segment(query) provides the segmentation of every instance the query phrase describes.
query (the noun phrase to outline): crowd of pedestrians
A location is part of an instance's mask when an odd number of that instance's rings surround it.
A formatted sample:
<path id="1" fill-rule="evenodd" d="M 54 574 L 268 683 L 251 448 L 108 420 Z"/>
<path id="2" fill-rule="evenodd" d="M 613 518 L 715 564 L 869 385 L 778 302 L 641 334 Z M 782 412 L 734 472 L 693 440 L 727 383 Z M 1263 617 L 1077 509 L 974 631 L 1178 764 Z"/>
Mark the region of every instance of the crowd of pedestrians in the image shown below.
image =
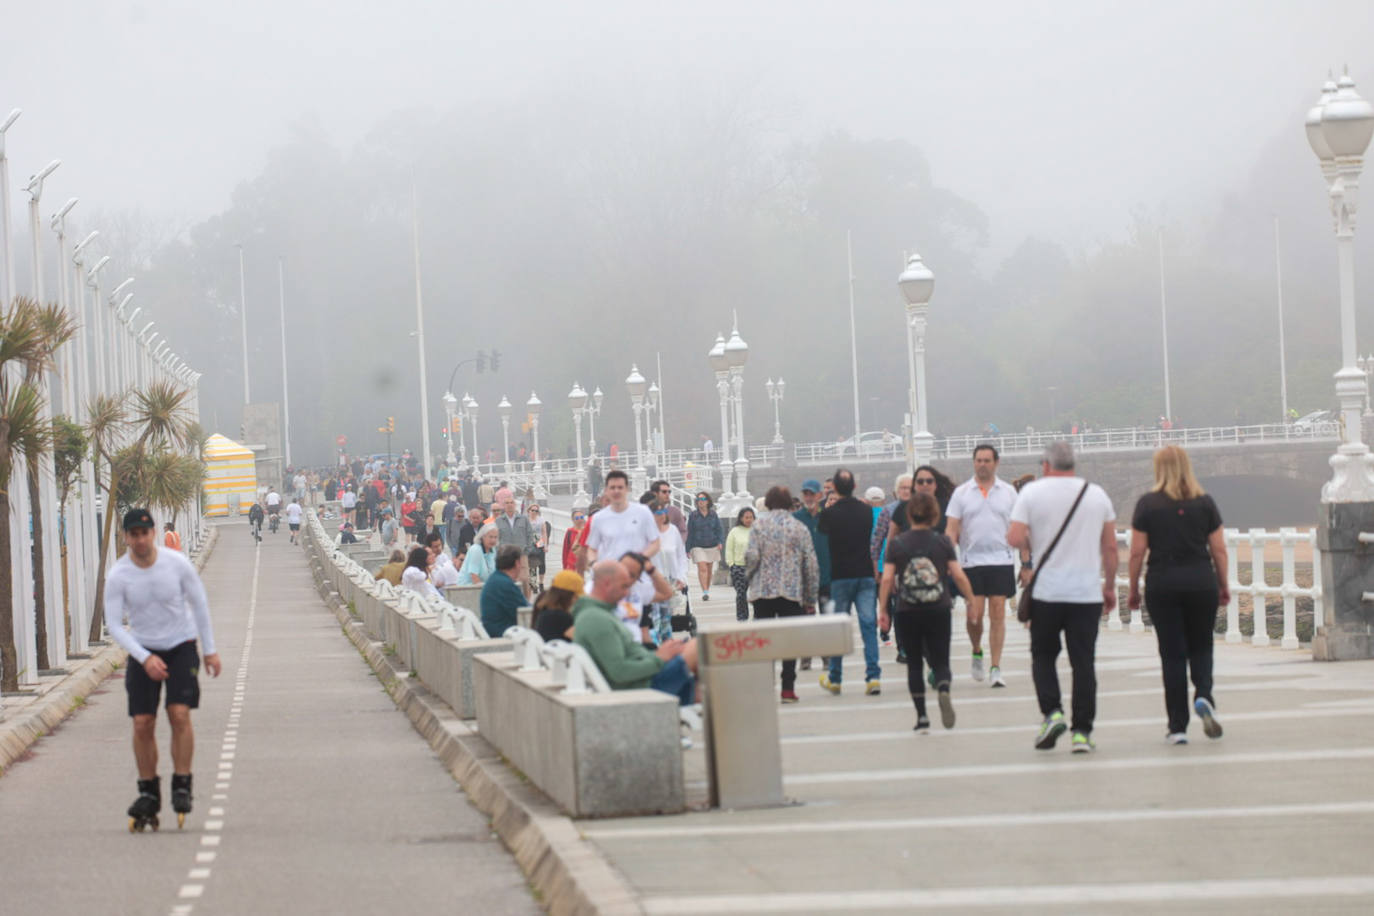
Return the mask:
<path id="1" fill-rule="evenodd" d="M 1096 704 L 1095 645 L 1101 619 L 1116 610 L 1118 555 L 1113 505 L 1104 489 L 1076 475 L 1071 445 L 1057 441 L 1046 450 L 1040 474 L 1002 480 L 996 447 L 984 443 L 973 451 L 969 477 L 961 482 L 927 464 L 895 479 L 889 495 L 871 484 L 860 492 L 853 472 L 842 467 L 826 480 L 804 479 L 798 493 L 777 485 L 754 504 L 721 519 L 711 493 L 692 494 L 693 512 L 678 509 L 667 481 L 656 481 L 636 500 L 624 470 L 607 471 L 597 499 L 574 504 L 559 546 L 560 569 L 544 589 L 555 532 L 536 503 L 467 474 L 433 484 L 365 466 L 361 479 L 341 478 L 338 492 L 377 493 L 354 502 L 358 524 L 378 523 L 383 545 L 395 551 L 376 575 L 426 593 L 450 585 L 481 586 L 482 623 L 495 635 L 515 623 L 517 607 L 534 604 L 533 627 L 546 639 L 567 639 L 583 646 L 615 689 L 654 686 L 690 703 L 695 695 L 696 661 L 689 584 L 706 603 L 720 568 L 732 586 L 736 619 L 766 620 L 819 613 L 852 614 L 862 642 L 863 694 L 882 694 L 881 645 L 895 643 L 898 664 L 905 664 L 917 732 L 931 728 L 926 691 L 933 690 L 943 727 L 955 727 L 954 684 L 962 675 L 1001 690 L 1009 601 L 1019 594 L 1016 613 L 1030 632 L 1031 676 L 1041 717 L 1034 746 L 1049 750 L 1068 731 L 1073 752 L 1091 752 Z M 1128 604 L 1148 607 L 1160 648 L 1170 743 L 1186 743 L 1190 714 L 1198 715 L 1209 738 L 1222 734 L 1212 690 L 1211 646 L 1218 606 L 1229 600 L 1220 513 L 1193 476 L 1186 451 L 1171 445 L 1155 455 L 1155 485 L 1133 512 Z M 954 597 L 963 597 L 968 668 L 952 659 Z M 779 701 L 797 703 L 796 677 L 813 659 L 783 661 Z M 844 658 L 824 659 L 818 684 L 831 695 L 844 690 Z M 1055 663 L 1066 649 L 1073 679 L 1067 717 Z M 390 519 L 394 502 L 413 516 L 415 534 Z"/>

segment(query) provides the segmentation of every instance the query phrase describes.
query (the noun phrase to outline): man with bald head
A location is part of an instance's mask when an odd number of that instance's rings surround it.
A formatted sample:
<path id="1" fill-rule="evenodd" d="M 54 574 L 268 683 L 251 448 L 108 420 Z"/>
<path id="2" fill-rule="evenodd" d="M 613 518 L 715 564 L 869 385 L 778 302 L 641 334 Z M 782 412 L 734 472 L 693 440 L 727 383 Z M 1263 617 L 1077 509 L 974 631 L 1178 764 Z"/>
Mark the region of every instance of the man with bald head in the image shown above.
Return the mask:
<path id="1" fill-rule="evenodd" d="M 627 594 L 632 584 L 630 574 L 619 560 L 603 558 L 593 566 L 591 592 L 579 599 L 573 607 L 574 641 L 588 652 L 614 690 L 649 687 L 676 696 L 682 705 L 694 702 L 697 659 L 695 643 L 669 639 L 655 651 L 651 651 L 633 639 L 616 616 L 616 606 Z"/>

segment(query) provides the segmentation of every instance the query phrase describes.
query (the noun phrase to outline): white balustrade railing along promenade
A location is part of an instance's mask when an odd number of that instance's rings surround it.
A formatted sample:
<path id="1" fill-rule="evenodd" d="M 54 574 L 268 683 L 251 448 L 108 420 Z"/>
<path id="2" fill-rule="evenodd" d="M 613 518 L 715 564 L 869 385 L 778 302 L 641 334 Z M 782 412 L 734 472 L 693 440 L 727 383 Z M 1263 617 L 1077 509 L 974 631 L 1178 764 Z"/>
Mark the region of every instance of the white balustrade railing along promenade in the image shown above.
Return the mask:
<path id="1" fill-rule="evenodd" d="M 1276 531 L 1255 528 L 1244 530 L 1226 528 L 1224 534 L 1228 555 L 1230 599 L 1226 609 L 1226 642 L 1239 643 L 1246 639 L 1240 627 L 1240 599 L 1243 594 L 1250 596 L 1253 628 L 1249 642 L 1259 647 L 1272 644 L 1268 633 L 1269 599 L 1277 599 L 1284 629 L 1279 643 L 1282 648 L 1300 648 L 1297 626 L 1297 598 L 1309 598 L 1313 604 L 1313 631 L 1323 623 L 1323 606 L 1320 560 L 1315 531 L 1300 531 L 1295 528 L 1281 528 Z M 1130 537 L 1129 528 L 1117 532 L 1118 543 L 1123 552 L 1116 582 L 1123 597 L 1129 585 L 1127 559 Z M 1280 551 L 1281 581 L 1276 585 L 1267 585 L 1265 574 L 1265 552 L 1269 545 L 1279 545 Z M 1311 565 L 1311 586 L 1298 584 L 1296 573 L 1300 550 Z M 1131 611 L 1129 627 L 1132 632 L 1143 632 L 1145 628 L 1142 610 Z M 1120 630 L 1123 626 L 1119 613 L 1109 617 L 1109 629 Z M 1241 562 L 1249 562 L 1248 582 L 1240 581 Z"/>

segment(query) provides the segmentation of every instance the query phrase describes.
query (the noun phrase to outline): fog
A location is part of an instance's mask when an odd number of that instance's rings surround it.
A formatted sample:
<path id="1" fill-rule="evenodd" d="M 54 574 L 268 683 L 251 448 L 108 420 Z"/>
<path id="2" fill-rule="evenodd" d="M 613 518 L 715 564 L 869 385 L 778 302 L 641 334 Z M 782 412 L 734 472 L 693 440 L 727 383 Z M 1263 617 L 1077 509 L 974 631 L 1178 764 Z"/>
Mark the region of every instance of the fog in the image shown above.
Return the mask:
<path id="1" fill-rule="evenodd" d="M 137 281 L 138 302 L 205 377 L 202 403 L 208 424 L 233 436 L 240 404 L 237 243 L 245 244 L 254 400 L 280 398 L 276 257 L 285 258 L 294 454 L 324 462 L 338 432 L 371 451 L 384 416 L 397 416 L 399 445 L 419 448 L 409 201 L 412 180 L 419 196 L 433 429 L 443 424 L 439 398 L 454 362 L 480 347 L 504 352 L 500 373 L 459 379 L 487 408 L 505 394 L 520 404 L 534 388 L 549 407 L 543 443 L 561 454 L 572 448 L 564 396 L 575 380 L 608 392 L 599 441 L 634 439 L 624 379 L 634 361 L 647 374 L 661 351 L 670 445 L 687 446 L 720 429 L 705 352 L 736 311 L 751 346 L 745 420 L 753 442 L 772 436 L 764 378 L 787 377 L 782 430 L 789 440 L 830 439 L 851 433 L 845 234 L 853 232 L 862 426 L 900 428 L 907 365 L 896 280 L 904 251 L 919 250 L 937 276 L 929 339 L 930 421 L 936 434 L 1088 421 L 1102 426 L 1150 421 L 1162 411 L 1157 240 L 1165 237 L 1174 411 L 1193 424 L 1278 418 L 1273 214 L 1283 230 L 1290 402 L 1301 411 L 1332 406 L 1330 375 L 1337 367 L 1335 251 L 1322 181 L 1301 129 L 1327 70 L 1347 62 L 1365 97 L 1374 96 L 1374 5 L 1367 3 L 710 3 L 480 4 L 53 2 L 7 5 L 0 37 L 0 109 L 24 108 L 7 144 L 15 184 L 54 157 L 64 161 L 44 192 L 44 214 L 79 195 L 74 216 Z M 1362 351 L 1374 349 L 1371 271 L 1358 289 Z M 1368 226 L 1357 241 L 1360 268 L 1374 251 Z M 488 408 L 478 430 L 489 443 L 500 427 Z"/>

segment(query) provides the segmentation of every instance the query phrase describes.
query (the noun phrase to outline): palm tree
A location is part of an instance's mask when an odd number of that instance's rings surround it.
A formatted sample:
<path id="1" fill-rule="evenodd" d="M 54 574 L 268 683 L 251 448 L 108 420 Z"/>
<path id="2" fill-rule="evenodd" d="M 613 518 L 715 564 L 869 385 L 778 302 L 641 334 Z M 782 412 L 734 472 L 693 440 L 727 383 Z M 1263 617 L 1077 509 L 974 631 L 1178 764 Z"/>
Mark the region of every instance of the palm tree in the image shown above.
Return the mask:
<path id="1" fill-rule="evenodd" d="M 32 309 L 21 307 L 22 300 L 16 300 L 13 309 L 0 316 L 0 690 L 13 691 L 18 689 L 18 662 L 14 634 L 13 568 L 9 561 L 11 543 L 9 487 L 16 457 L 28 458 L 27 450 L 42 448 L 51 434 L 51 427 L 42 422 L 43 400 L 37 389 L 7 369 L 42 361 L 47 350 Z"/>
<path id="2" fill-rule="evenodd" d="M 88 421 L 86 429 L 91 443 L 93 470 L 93 496 L 101 490 L 101 460 L 112 464 L 117 442 L 122 439 L 127 426 L 127 412 L 122 398 L 103 394 L 94 396 L 87 408 Z M 101 539 L 96 590 L 88 639 L 93 643 L 101 639 L 103 622 L 104 573 L 108 551 L 108 543 Z M 110 495 L 111 489 L 106 486 L 105 519 L 114 511 L 115 501 Z"/>
<path id="3" fill-rule="evenodd" d="M 99 448 L 110 465 L 110 479 L 106 490 L 108 494 L 97 574 L 96 610 L 92 624 L 93 639 L 99 639 L 98 625 L 103 616 L 104 578 L 113 534 L 113 520 L 125 495 L 133 499 L 146 498 L 144 465 L 149 455 L 168 449 L 186 449 L 191 419 L 186 405 L 191 393 L 169 382 L 158 380 L 131 392 L 132 408 L 129 423 L 137 433 L 133 443 L 117 452 L 112 451 L 115 438 L 113 434 Z M 134 503 L 122 502 L 127 507 Z M 127 477 L 128 485 L 121 479 Z"/>
<path id="4" fill-rule="evenodd" d="M 22 320 L 31 320 L 38 333 L 39 344 L 24 362 L 24 380 L 28 385 L 39 386 L 43 374 L 52 366 L 56 351 L 75 334 L 76 324 L 65 310 L 55 303 L 42 304 L 30 299 L 22 298 L 16 301 L 14 310 L 22 314 Z M 47 591 L 44 549 L 44 519 L 40 510 L 40 461 L 43 451 L 25 451 L 28 472 L 27 483 L 32 523 L 32 539 L 33 593 L 39 670 L 49 668 L 46 615 Z"/>

